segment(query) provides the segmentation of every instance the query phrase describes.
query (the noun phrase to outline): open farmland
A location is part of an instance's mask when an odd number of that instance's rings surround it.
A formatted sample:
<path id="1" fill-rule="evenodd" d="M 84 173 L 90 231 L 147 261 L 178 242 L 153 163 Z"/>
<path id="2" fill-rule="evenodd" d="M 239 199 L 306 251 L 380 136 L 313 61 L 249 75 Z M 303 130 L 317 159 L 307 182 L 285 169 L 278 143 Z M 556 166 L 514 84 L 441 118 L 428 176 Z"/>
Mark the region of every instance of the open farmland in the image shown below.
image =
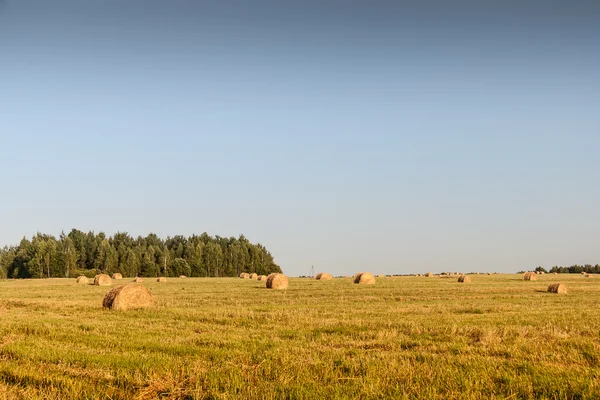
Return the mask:
<path id="1" fill-rule="evenodd" d="M 290 278 L 288 290 L 266 290 L 263 282 L 234 278 L 172 278 L 162 285 L 148 278 L 142 283 L 152 291 L 156 304 L 151 310 L 111 311 L 101 309 L 103 297 L 111 288 L 76 284 L 74 279 L 20 280 L 0 281 L 0 399 L 131 398 L 229 399 L 240 398 L 281 399 L 370 398 L 527 399 L 571 399 L 600 398 L 600 277 L 586 278 L 580 275 L 542 275 L 535 281 L 523 281 L 521 275 L 471 275 L 472 283 L 459 284 L 456 278 L 394 277 L 378 278 L 375 285 L 353 285 L 351 277 L 324 281 Z M 546 293 L 549 283 L 565 282 L 568 294 Z"/>

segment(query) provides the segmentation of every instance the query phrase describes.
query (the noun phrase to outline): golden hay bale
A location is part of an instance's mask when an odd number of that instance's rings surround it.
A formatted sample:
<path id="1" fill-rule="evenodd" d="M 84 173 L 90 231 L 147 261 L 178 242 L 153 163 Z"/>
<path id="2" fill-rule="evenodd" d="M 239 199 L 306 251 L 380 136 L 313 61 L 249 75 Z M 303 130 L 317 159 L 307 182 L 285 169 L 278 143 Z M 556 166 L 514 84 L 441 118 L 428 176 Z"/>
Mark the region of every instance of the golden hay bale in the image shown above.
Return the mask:
<path id="1" fill-rule="evenodd" d="M 153 303 L 153 298 L 151 293 L 147 288 L 142 285 L 134 283 L 130 283 L 111 289 L 105 296 L 103 300 L 103 307 L 114 310 L 123 310 L 150 307 Z"/>
<path id="2" fill-rule="evenodd" d="M 265 281 L 267 280 L 267 276 L 265 275 L 259 275 L 257 279 L 259 281 Z"/>
<path id="3" fill-rule="evenodd" d="M 132 281 L 138 283 L 143 281 L 144 280 L 140 277 L 137 277 Z"/>
<path id="4" fill-rule="evenodd" d="M 585 278 L 591 278 L 592 276 L 593 275 L 587 273 L 583 275 Z"/>
<path id="5" fill-rule="evenodd" d="M 556 283 L 548 286 L 547 291 L 553 293 L 561 294 L 565 294 L 567 293 L 567 289 L 565 285 L 561 283 Z"/>
<path id="6" fill-rule="evenodd" d="M 251 279 L 255 280 L 259 277 L 258 276 L 256 273 L 253 273 L 249 274 L 249 279 Z"/>
<path id="7" fill-rule="evenodd" d="M 458 282 L 461 283 L 471 283 L 471 279 L 470 277 L 465 275 L 461 275 L 458 279 Z"/>
<path id="8" fill-rule="evenodd" d="M 355 276 L 354 283 L 357 284 L 375 284 L 375 278 L 371 273 L 367 272 L 362 272 L 356 275 Z"/>
<path id="9" fill-rule="evenodd" d="M 434 275 L 430 272 L 428 272 L 423 275 L 426 277 L 431 277 Z"/>
<path id="10" fill-rule="evenodd" d="M 158 279 L 157 277 L 157 282 L 162 283 L 166 283 L 167 281 L 166 277 L 159 277 Z"/>
<path id="11" fill-rule="evenodd" d="M 88 278 L 85 276 L 82 275 L 75 279 L 77 284 L 81 284 L 83 285 L 88 284 Z"/>
<path id="12" fill-rule="evenodd" d="M 317 273 L 316 280 L 330 280 L 334 277 L 331 274 L 322 272 L 318 274 Z"/>
<path id="13" fill-rule="evenodd" d="M 278 289 L 280 290 L 289 288 L 288 287 L 288 278 L 284 275 L 280 273 L 273 273 L 268 276 L 267 279 L 266 283 L 266 287 L 272 289 Z"/>
<path id="14" fill-rule="evenodd" d="M 114 273 L 112 276 L 112 279 L 118 280 L 123 278 L 122 274 L 118 273 Z"/>
<path id="15" fill-rule="evenodd" d="M 239 277 L 243 279 L 249 279 L 250 275 L 249 274 L 244 272 L 245 273 L 241 273 Z"/>
<path id="16" fill-rule="evenodd" d="M 94 285 L 97 286 L 108 286 L 112 284 L 112 280 L 111 280 L 110 276 L 109 276 L 105 274 L 99 274 L 95 276 L 94 281 Z"/>
<path id="17" fill-rule="evenodd" d="M 184 275 L 180 275 L 179 278 L 186 278 L 186 276 Z"/>
<path id="18" fill-rule="evenodd" d="M 523 276 L 523 280 L 528 281 L 538 280 L 537 279 L 536 274 L 533 272 L 526 272 Z"/>

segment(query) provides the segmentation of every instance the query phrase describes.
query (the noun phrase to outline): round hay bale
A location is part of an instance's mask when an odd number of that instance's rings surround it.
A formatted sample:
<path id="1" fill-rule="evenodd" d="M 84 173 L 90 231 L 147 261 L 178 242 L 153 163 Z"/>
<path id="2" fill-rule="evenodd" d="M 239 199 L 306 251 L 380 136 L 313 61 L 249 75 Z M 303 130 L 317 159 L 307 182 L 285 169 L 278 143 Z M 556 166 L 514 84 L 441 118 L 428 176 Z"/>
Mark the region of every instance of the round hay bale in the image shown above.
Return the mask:
<path id="1" fill-rule="evenodd" d="M 288 279 L 285 275 L 278 273 L 272 273 L 274 274 L 270 274 L 267 278 L 266 285 L 267 288 L 274 289 L 282 290 L 288 288 Z"/>
<path id="2" fill-rule="evenodd" d="M 139 283 L 143 281 L 144 280 L 140 277 L 135 277 L 137 278 L 134 278 L 133 282 Z"/>
<path id="3" fill-rule="evenodd" d="M 267 276 L 265 275 L 262 275 L 258 276 L 257 280 L 260 281 L 265 281 L 267 280 Z"/>
<path id="4" fill-rule="evenodd" d="M 122 274 L 118 273 L 114 273 L 112 276 L 112 279 L 118 280 L 123 278 Z"/>
<path id="5" fill-rule="evenodd" d="M 159 277 L 158 279 L 157 277 L 157 282 L 162 283 L 166 283 L 167 281 L 166 277 Z"/>
<path id="6" fill-rule="evenodd" d="M 85 276 L 82 275 L 77 278 L 76 279 L 76 283 L 79 284 L 85 285 L 88 284 L 88 278 Z"/>
<path id="7" fill-rule="evenodd" d="M 560 294 L 565 294 L 567 293 L 567 289 L 565 285 L 561 283 L 556 283 L 549 285 L 547 289 L 548 292 Z"/>
<path id="8" fill-rule="evenodd" d="M 434 275 L 430 272 L 428 272 L 423 275 L 426 277 L 431 277 Z"/>
<path id="9" fill-rule="evenodd" d="M 461 275 L 458 279 L 458 282 L 461 283 L 471 283 L 471 279 L 470 277 L 465 275 Z"/>
<path id="10" fill-rule="evenodd" d="M 375 284 L 375 278 L 371 273 L 367 272 L 363 272 L 356 275 L 355 276 L 354 283 L 357 284 Z"/>
<path id="11" fill-rule="evenodd" d="M 583 277 L 587 278 L 591 278 L 593 276 L 591 274 L 587 273 L 583 275 L 585 276 Z"/>
<path id="12" fill-rule="evenodd" d="M 523 276 L 523 280 L 528 281 L 532 281 L 537 280 L 536 274 L 533 272 L 526 272 Z"/>
<path id="13" fill-rule="evenodd" d="M 329 280 L 333 279 L 333 276 L 331 274 L 323 272 L 322 272 L 318 274 L 317 273 L 316 280 Z"/>
<path id="14" fill-rule="evenodd" d="M 105 296 L 103 300 L 103 307 L 112 310 L 124 310 L 150 307 L 153 303 L 153 298 L 151 293 L 147 288 L 142 285 L 134 283 L 130 283 L 111 289 Z"/>
<path id="15" fill-rule="evenodd" d="M 179 278 L 186 278 L 186 276 L 184 275 L 180 275 Z"/>
<path id="16" fill-rule="evenodd" d="M 94 285 L 97 286 L 108 286 L 112 284 L 112 280 L 111 280 L 110 276 L 109 276 L 105 274 L 99 274 L 95 276 L 94 281 Z"/>
<path id="17" fill-rule="evenodd" d="M 250 275 L 249 274 L 244 272 L 245 273 L 241 273 L 239 277 L 243 279 L 249 279 Z"/>
<path id="18" fill-rule="evenodd" d="M 258 276 L 256 273 L 253 273 L 249 274 L 249 279 L 251 279 L 255 280 L 259 277 Z"/>

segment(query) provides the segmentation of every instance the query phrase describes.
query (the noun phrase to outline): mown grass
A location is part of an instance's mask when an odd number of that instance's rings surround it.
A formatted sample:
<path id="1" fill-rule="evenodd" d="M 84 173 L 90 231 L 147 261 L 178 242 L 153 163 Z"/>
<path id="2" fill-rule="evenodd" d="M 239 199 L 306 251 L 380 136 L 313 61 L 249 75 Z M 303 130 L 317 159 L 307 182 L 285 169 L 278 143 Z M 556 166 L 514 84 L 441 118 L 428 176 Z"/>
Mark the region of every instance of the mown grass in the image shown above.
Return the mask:
<path id="1" fill-rule="evenodd" d="M 0 281 L 0 399 L 122 399 L 178 398 L 183 399 L 389 399 L 434 398 L 457 399 L 600 399 L 600 282 L 577 275 L 543 275 L 538 281 L 524 282 L 516 275 L 474 275 L 472 284 L 461 284 L 450 278 L 398 277 L 378 279 L 375 286 L 352 285 L 350 278 L 321 281 L 291 278 L 288 291 L 267 291 L 260 282 L 233 278 L 211 279 L 170 279 L 166 285 L 144 280 L 157 300 L 152 310 L 119 312 L 101 309 L 103 295 L 111 288 L 75 285 L 74 279 Z M 565 282 L 570 292 L 564 296 L 544 292 L 548 283 Z"/>

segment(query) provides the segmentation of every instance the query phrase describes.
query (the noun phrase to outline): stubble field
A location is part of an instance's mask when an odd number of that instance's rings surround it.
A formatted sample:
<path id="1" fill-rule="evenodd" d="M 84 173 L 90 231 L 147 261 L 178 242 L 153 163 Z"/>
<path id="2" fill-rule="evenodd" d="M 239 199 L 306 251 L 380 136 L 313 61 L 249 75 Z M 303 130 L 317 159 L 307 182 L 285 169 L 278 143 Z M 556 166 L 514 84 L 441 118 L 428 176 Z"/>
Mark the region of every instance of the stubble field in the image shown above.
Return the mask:
<path id="1" fill-rule="evenodd" d="M 471 284 L 456 283 L 456 278 L 394 277 L 378 278 L 375 286 L 354 285 L 349 277 L 322 281 L 295 278 L 286 291 L 267 290 L 262 282 L 232 278 L 201 278 L 171 279 L 164 285 L 145 278 L 144 283 L 153 293 L 156 305 L 151 310 L 111 311 L 101 309 L 103 296 L 110 288 L 76 284 L 74 279 L 0 281 L 0 399 L 142 399 L 165 398 L 188 399 L 481 399 L 600 399 L 600 277 L 586 278 L 580 275 L 542 275 L 536 281 L 524 282 L 520 275 L 473 275 Z M 548 284 L 556 282 L 566 283 L 569 292 L 565 296 L 545 292 Z M 129 280 L 113 281 L 114 287 Z"/>

